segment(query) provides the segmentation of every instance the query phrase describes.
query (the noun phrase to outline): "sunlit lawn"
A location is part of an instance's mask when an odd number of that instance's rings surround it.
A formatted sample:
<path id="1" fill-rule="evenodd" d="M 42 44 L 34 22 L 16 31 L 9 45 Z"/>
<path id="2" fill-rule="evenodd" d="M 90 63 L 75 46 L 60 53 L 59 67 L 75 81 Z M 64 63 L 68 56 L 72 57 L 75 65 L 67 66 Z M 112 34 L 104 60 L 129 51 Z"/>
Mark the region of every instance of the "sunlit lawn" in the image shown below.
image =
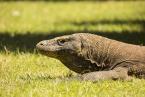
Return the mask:
<path id="1" fill-rule="evenodd" d="M 111 2 L 51 2 L 0 2 L 0 97 L 145 97 L 145 80 L 141 79 L 135 79 L 131 82 L 115 81 L 101 81 L 96 83 L 86 82 L 81 82 L 77 80 L 66 80 L 65 78 L 76 74 L 65 67 L 62 63 L 57 60 L 40 55 L 36 52 L 35 48 L 35 44 L 40 40 L 47 39 L 64 34 L 74 33 L 81 32 L 88 32 L 102 35 L 120 40 L 137 44 L 145 44 L 145 1 L 137 1 L 131 2 L 127 1 L 123 2 L 115 2 L 111 1 Z"/>

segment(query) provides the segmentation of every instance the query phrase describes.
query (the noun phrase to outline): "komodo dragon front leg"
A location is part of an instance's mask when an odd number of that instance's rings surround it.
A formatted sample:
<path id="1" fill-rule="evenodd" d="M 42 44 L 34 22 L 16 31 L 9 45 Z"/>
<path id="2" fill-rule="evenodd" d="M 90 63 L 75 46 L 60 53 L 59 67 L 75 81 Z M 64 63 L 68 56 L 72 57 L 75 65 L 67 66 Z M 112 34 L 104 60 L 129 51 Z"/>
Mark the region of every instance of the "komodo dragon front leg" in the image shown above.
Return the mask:
<path id="1" fill-rule="evenodd" d="M 80 76 L 81 80 L 88 81 L 92 81 L 93 82 L 101 80 L 118 80 L 116 79 L 125 80 L 131 80 L 132 79 L 129 75 L 128 77 L 128 72 L 127 68 L 119 67 L 112 70 L 106 71 L 98 71 L 94 72 L 86 73 Z"/>

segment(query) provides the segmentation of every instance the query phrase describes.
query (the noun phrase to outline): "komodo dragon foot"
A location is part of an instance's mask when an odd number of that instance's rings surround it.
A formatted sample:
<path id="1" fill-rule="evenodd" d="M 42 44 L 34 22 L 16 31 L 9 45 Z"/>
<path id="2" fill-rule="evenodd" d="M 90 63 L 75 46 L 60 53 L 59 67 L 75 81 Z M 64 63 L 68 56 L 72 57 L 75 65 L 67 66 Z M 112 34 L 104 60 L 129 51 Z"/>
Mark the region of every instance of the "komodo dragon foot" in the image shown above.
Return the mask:
<path id="1" fill-rule="evenodd" d="M 119 67 L 113 70 L 107 71 L 99 71 L 87 73 L 80 76 L 80 79 L 84 81 L 88 81 L 95 82 L 101 80 L 119 80 L 117 79 L 121 80 L 125 80 L 129 81 L 132 80 L 132 77 L 128 76 L 127 69 L 125 68 Z"/>

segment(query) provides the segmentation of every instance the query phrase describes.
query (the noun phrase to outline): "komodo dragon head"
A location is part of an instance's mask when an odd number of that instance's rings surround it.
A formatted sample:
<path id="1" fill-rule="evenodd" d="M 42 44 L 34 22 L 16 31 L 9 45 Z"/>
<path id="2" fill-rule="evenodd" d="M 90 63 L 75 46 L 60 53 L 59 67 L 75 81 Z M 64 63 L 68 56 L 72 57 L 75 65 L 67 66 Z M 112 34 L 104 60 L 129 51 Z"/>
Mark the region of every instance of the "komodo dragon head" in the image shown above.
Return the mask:
<path id="1" fill-rule="evenodd" d="M 52 57 L 60 60 L 65 66 L 74 71 L 78 73 L 82 73 L 80 74 L 86 73 L 91 71 L 95 71 L 96 65 L 91 63 L 91 62 L 85 59 L 84 56 L 81 55 L 82 51 L 84 45 L 82 44 L 83 42 L 81 35 L 82 34 L 74 34 L 70 35 L 67 35 L 54 38 L 53 39 L 40 41 L 36 46 L 36 47 L 40 52 L 41 53 L 49 57 Z"/>
<path id="2" fill-rule="evenodd" d="M 40 41 L 36 46 L 36 47 L 41 53 L 46 55 L 50 57 L 56 58 L 65 57 L 63 56 L 67 55 L 67 57 L 71 57 L 71 54 L 78 54 L 80 52 L 81 48 L 81 42 L 80 37 L 78 37 L 71 35 L 67 35 L 65 36 L 57 37 L 53 39 Z"/>

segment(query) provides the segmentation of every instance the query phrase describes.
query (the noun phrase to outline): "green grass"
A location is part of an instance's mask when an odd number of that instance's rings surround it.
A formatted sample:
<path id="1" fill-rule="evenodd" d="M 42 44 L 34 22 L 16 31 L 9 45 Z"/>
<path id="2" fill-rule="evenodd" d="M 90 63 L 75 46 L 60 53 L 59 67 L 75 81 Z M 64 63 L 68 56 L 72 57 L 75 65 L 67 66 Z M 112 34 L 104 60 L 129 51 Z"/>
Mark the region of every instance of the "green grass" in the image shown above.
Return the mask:
<path id="1" fill-rule="evenodd" d="M 111 32 L 112 30 L 115 31 L 120 32 L 125 30 L 126 31 L 141 31 L 143 30 L 141 21 L 145 19 L 145 14 L 144 9 L 145 1 L 135 2 L 110 2 L 78 2 L 58 3 L 60 2 L 53 3 L 41 2 L 37 3 L 31 2 L 16 2 L 18 3 L 13 2 L 9 4 L 5 2 L 0 3 L 0 9 L 4 9 L 0 11 L 0 31 L 3 32 L 13 32 L 18 33 L 16 32 L 24 33 L 28 32 L 32 33 L 41 32 L 57 32 L 69 30 L 73 31 L 80 30 L 84 30 L 84 29 L 88 30 L 107 31 Z"/>
<path id="2" fill-rule="evenodd" d="M 81 32 L 88 32 L 97 34 L 105 36 L 111 38 L 123 41 L 130 43 L 139 44 L 145 44 L 145 1 L 141 1 L 107 2 L 95 2 L 90 2 L 0 2 L 0 67 L 0 97 L 65 97 L 145 97 L 145 80 L 141 79 L 134 79 L 130 82 L 116 81 L 100 81 L 95 83 L 87 82 L 82 82 L 75 80 L 66 80 L 66 78 L 72 75 L 75 76 L 76 74 L 65 67 L 62 63 L 57 60 L 40 55 L 35 51 L 35 44 L 41 40 L 50 38 L 61 35 L 66 34 Z"/>

